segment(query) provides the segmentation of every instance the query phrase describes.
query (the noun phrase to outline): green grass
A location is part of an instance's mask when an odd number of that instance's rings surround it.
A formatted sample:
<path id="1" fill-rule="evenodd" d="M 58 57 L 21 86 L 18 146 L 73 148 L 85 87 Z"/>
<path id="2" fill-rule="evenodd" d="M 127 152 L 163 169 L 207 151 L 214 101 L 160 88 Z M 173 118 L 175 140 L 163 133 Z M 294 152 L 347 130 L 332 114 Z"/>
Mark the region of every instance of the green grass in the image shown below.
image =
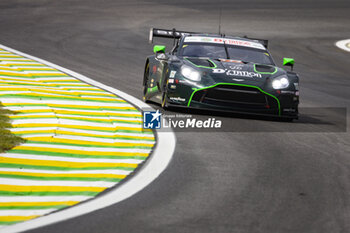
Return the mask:
<path id="1" fill-rule="evenodd" d="M 10 119 L 8 116 L 16 113 L 13 111 L 7 110 L 2 108 L 3 106 L 0 101 L 0 153 L 5 152 L 3 151 L 9 150 L 15 146 L 20 144 L 21 143 L 25 142 L 25 140 L 11 133 L 8 129 L 12 127 L 10 123 Z"/>

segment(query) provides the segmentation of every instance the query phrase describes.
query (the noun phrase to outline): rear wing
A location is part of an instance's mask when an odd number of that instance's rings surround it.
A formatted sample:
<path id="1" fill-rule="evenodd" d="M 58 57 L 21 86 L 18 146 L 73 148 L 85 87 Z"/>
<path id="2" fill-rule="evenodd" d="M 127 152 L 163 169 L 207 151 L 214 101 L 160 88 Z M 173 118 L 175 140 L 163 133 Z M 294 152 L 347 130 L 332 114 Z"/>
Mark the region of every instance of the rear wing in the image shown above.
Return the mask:
<path id="1" fill-rule="evenodd" d="M 198 34 L 200 33 L 193 32 L 179 31 L 174 28 L 175 29 L 162 29 L 152 28 L 150 29 L 149 38 L 149 43 L 153 43 L 153 37 L 158 37 L 175 39 L 179 39 L 182 35 L 187 34 Z"/>
<path id="2" fill-rule="evenodd" d="M 242 37 L 244 38 L 257 41 L 263 45 L 267 50 L 268 47 L 268 40 L 264 39 L 252 38 L 246 36 Z"/>
<path id="3" fill-rule="evenodd" d="M 181 38 L 182 35 L 189 34 L 206 34 L 208 33 L 195 32 L 179 31 L 174 28 L 172 29 L 163 29 L 151 28 L 149 34 L 149 43 L 153 43 L 153 39 L 154 37 L 158 37 L 174 39 L 174 44 L 175 42 L 175 40 Z M 258 42 L 264 46 L 266 49 L 268 46 L 268 40 L 262 39 L 252 38 L 245 36 L 242 37 L 244 38 L 257 41 Z M 223 37 L 225 37 L 225 35 L 220 35 Z"/>

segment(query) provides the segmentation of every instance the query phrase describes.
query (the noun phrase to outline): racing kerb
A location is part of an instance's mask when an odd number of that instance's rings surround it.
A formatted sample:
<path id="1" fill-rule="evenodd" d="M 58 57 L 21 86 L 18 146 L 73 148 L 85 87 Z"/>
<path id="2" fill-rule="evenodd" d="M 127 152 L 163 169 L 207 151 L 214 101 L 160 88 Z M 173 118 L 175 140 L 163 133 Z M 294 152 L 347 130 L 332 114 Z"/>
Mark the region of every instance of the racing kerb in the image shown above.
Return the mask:
<path id="1" fill-rule="evenodd" d="M 346 50 L 344 51 L 350 52 L 350 39 L 346 39 L 344 40 L 338 41 L 334 44 L 341 49 Z"/>
<path id="2" fill-rule="evenodd" d="M 165 168 L 171 159 L 175 146 L 175 138 L 173 132 L 167 133 L 154 132 L 142 129 L 142 115 L 139 108 L 151 108 L 139 100 L 127 94 L 109 87 L 76 73 L 43 60 L 0 45 L 0 100 L 5 107 L 18 113 L 12 117 L 12 132 L 28 140 L 27 142 L 14 148 L 6 153 L 0 154 L 0 226 L 4 232 L 16 232 L 30 229 L 83 214 L 104 207 L 122 200 L 132 195 L 154 180 Z M 94 197 L 107 189 L 112 188 L 133 173 L 133 176 L 122 184 L 95 199 Z M 72 208 L 64 209 L 80 203 L 85 202 Z M 134 169 L 140 168 L 134 175 Z"/>

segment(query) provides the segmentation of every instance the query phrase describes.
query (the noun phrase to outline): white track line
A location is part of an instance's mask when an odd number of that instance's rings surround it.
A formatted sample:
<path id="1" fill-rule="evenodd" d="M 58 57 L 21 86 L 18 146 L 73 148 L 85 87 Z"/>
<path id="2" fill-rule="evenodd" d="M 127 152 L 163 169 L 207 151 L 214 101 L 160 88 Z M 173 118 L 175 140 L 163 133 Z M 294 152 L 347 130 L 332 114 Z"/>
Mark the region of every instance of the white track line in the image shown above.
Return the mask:
<path id="1" fill-rule="evenodd" d="M 43 215 L 52 212 L 58 209 L 54 208 L 51 208 L 53 209 L 34 210 L 0 210 L 0 216 L 26 216 Z M 3 230 L 7 230 L 7 228 L 6 229 Z M 7 232 L 9 231 L 5 231 Z"/>
<path id="2" fill-rule="evenodd" d="M 117 184 L 119 182 L 98 181 L 66 181 L 68 180 L 63 181 L 53 180 L 55 181 L 41 180 L 20 179 L 18 178 L 1 178 L 0 181 L 0 185 L 7 185 L 28 186 L 54 186 L 75 187 L 95 187 L 108 188 L 113 186 Z"/>
<path id="3" fill-rule="evenodd" d="M 4 154 L 0 154 L 0 158 L 6 158 L 27 159 L 37 160 L 54 161 L 72 162 L 83 163 L 122 163 L 139 164 L 143 162 L 145 160 L 129 159 L 110 159 L 98 158 L 94 159 L 86 158 L 81 158 L 63 157 L 55 156 L 35 155 L 26 154 L 12 153 L 8 153 Z M 1 183 L 1 178 L 0 181 Z"/>
<path id="4" fill-rule="evenodd" d="M 101 175 L 105 174 L 124 175 L 128 175 L 133 171 L 120 170 L 116 169 L 110 170 L 90 170 L 86 171 L 76 170 L 69 171 L 45 170 L 40 170 L 40 171 L 32 169 L 21 169 L 20 172 L 25 173 L 34 173 L 53 174 L 78 174 L 101 174 Z M 17 168 L 1 168 L 1 172 L 19 172 Z M 2 196 L 0 200 L 0 203 L 2 199 L 3 201 L 4 196 Z M 21 197 L 22 199 L 24 198 L 22 197 Z"/>
<path id="5" fill-rule="evenodd" d="M 140 191 L 148 185 L 160 175 L 166 168 L 172 158 L 173 153 L 175 149 L 176 140 L 174 132 L 162 132 L 156 131 L 157 137 L 157 144 L 151 156 L 136 174 L 117 188 L 108 192 L 100 197 L 67 209 L 45 216 L 21 223 L 20 223 L 2 228 L 1 232 L 12 233 L 24 231 L 51 224 L 78 216 L 112 205 L 128 198 Z M 151 107 L 140 100 L 128 94 L 93 80 L 75 72 L 59 66 L 39 58 L 37 58 L 2 45 L 0 45 L 0 48 L 29 58 L 61 71 L 92 85 L 98 87 L 115 94 L 120 97 L 135 105 L 141 109 L 145 108 L 152 109 Z"/>
<path id="6" fill-rule="evenodd" d="M 21 149 L 29 147 L 38 148 L 45 148 L 60 149 L 75 150 L 80 151 L 97 152 L 95 153 L 102 152 L 121 152 L 146 153 L 150 153 L 152 149 L 148 149 L 128 148 L 113 148 L 95 147 L 91 146 L 87 147 L 77 145 L 77 146 L 54 144 L 48 144 L 34 143 L 28 142 L 20 146 Z M 2 155 L 1 153 L 0 156 Z"/>
<path id="7" fill-rule="evenodd" d="M 347 40 L 342 40 L 335 43 L 336 46 L 348 52 L 350 52 L 350 39 L 345 39 Z"/>

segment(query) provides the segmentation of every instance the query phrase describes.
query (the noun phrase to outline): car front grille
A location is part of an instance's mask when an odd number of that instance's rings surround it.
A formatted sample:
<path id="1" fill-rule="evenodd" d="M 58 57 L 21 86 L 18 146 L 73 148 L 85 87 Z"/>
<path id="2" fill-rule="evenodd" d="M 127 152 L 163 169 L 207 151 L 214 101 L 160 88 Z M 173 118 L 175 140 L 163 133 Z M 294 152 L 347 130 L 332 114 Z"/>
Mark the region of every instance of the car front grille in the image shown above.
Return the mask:
<path id="1" fill-rule="evenodd" d="M 272 97 L 263 93 L 257 88 L 245 86 L 235 85 L 218 85 L 214 87 L 202 90 L 195 92 L 192 98 L 192 101 L 219 106 L 227 108 L 238 109 L 249 109 L 253 110 L 264 109 L 278 109 L 278 104 L 276 100 Z"/>

